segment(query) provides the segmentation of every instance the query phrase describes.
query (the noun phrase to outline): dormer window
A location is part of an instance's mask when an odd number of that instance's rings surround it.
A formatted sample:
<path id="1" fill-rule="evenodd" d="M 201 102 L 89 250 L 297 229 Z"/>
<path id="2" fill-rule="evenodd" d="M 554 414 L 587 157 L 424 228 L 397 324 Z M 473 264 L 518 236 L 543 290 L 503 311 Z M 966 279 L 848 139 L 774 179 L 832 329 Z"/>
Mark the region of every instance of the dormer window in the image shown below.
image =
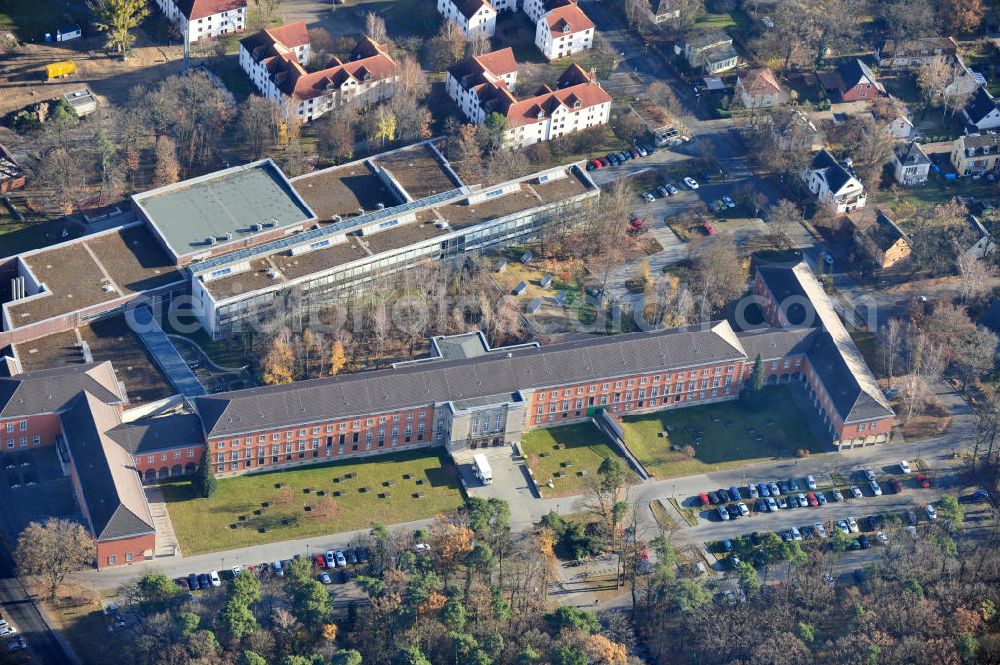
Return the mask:
<path id="1" fill-rule="evenodd" d="M 537 116 L 538 119 L 541 119 L 545 117 L 545 112 L 543 109 L 539 109 Z"/>
<path id="2" fill-rule="evenodd" d="M 564 24 L 562 31 L 564 33 L 568 33 L 570 32 L 570 28 L 569 24 Z"/>
<path id="3" fill-rule="evenodd" d="M 579 99 L 573 101 L 573 108 L 579 108 L 581 107 L 581 103 Z"/>

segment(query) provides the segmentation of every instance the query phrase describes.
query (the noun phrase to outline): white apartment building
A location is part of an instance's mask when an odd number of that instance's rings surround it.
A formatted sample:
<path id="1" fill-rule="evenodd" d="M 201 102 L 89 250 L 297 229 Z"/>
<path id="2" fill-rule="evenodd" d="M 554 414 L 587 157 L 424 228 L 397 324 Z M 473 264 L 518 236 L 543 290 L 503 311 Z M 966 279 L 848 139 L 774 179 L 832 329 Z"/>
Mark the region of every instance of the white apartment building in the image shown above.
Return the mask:
<path id="1" fill-rule="evenodd" d="M 370 104 L 385 100 L 392 96 L 398 78 L 396 65 L 383 46 L 366 37 L 359 41 L 346 63 L 334 57 L 327 68 L 313 72 L 307 72 L 304 66 L 312 56 L 305 24 L 300 22 L 258 32 L 240 42 L 240 64 L 262 96 L 277 100 L 284 113 L 304 123 L 311 121 L 349 102 Z"/>
<path id="2" fill-rule="evenodd" d="M 567 2 L 561 6 L 551 9 L 542 15 L 536 22 L 536 31 L 535 44 L 547 59 L 553 60 L 569 56 L 592 47 L 595 29 L 593 23 L 575 2 Z"/>
<path id="3" fill-rule="evenodd" d="M 497 10 L 489 0 L 438 0 L 437 7 L 440 14 L 447 20 L 459 27 L 467 40 L 492 37 L 496 27 Z"/>
<path id="4" fill-rule="evenodd" d="M 247 11 L 247 0 L 155 0 L 157 5 L 167 18 L 176 25 L 181 34 L 191 43 L 207 38 L 245 30 Z"/>
<path id="5" fill-rule="evenodd" d="M 574 64 L 567 68 L 557 83 L 555 89 L 545 86 L 534 96 L 519 100 L 510 89 L 516 81 L 516 65 L 510 48 L 480 56 L 467 58 L 449 69 L 446 80 L 446 90 L 471 123 L 481 124 L 494 112 L 504 116 L 507 122 L 504 138 L 505 145 L 518 148 L 558 138 L 607 123 L 609 119 L 612 99 L 596 80 L 596 76 Z"/>

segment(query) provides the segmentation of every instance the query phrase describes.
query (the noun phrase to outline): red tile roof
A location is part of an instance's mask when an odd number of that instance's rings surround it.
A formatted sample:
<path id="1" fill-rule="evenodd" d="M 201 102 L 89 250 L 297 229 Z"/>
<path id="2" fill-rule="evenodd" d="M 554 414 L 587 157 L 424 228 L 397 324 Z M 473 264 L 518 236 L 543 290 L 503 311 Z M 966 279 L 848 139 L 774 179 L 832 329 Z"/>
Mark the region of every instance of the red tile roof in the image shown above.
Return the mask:
<path id="1" fill-rule="evenodd" d="M 480 64 L 487 70 L 497 76 L 499 76 L 517 71 L 517 64 L 511 47 L 502 49 L 479 56 L 474 57 L 474 60 Z"/>
<path id="2" fill-rule="evenodd" d="M 306 25 L 304 21 L 298 21 L 262 31 L 271 36 L 273 40 L 281 43 L 290 48 L 299 47 L 310 43 L 310 39 Z"/>
<path id="3" fill-rule="evenodd" d="M 594 24 L 576 3 L 570 3 L 551 10 L 543 16 L 552 34 L 558 34 L 576 33 L 594 28 Z"/>
<path id="4" fill-rule="evenodd" d="M 776 80 L 773 71 L 766 67 L 764 68 L 756 68 L 744 70 L 739 73 L 739 78 L 748 94 L 762 94 L 779 93 L 783 90 Z"/>
<path id="5" fill-rule="evenodd" d="M 613 101 L 610 95 L 597 83 L 595 78 L 573 63 L 560 78 L 558 89 L 546 91 L 533 97 L 509 103 L 501 110 L 506 116 L 509 127 L 517 127 L 541 122 L 560 106 L 565 106 L 572 110 L 578 110 Z"/>
<path id="6" fill-rule="evenodd" d="M 472 17 L 484 7 L 488 7 L 492 11 L 496 11 L 488 0 L 451 0 L 458 10 L 468 19 Z"/>
<path id="7" fill-rule="evenodd" d="M 179 11 L 190 20 L 195 20 L 223 12 L 247 7 L 247 0 L 177 0 L 177 6 Z"/>
<path id="8" fill-rule="evenodd" d="M 306 100 L 323 95 L 329 86 L 339 87 L 352 78 L 361 83 L 366 81 L 390 78 L 395 74 L 396 64 L 383 48 L 366 36 L 355 48 L 350 61 L 343 63 L 335 59 L 331 67 L 312 73 L 306 73 L 299 65 L 281 73 L 288 74 L 276 82 L 283 93 L 298 101 Z"/>

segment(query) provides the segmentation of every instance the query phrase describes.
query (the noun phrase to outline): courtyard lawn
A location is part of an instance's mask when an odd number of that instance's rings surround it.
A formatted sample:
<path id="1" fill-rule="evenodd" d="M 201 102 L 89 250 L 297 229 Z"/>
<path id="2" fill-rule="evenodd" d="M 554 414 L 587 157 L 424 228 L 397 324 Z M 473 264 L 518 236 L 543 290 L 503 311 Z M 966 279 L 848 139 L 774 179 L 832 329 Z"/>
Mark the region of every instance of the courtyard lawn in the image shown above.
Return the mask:
<path id="1" fill-rule="evenodd" d="M 172 523 L 182 552 L 187 555 L 366 528 L 374 521 L 397 523 L 426 518 L 455 509 L 463 503 L 457 472 L 450 460 L 433 450 L 416 450 L 367 458 L 231 478 L 219 479 L 217 491 L 209 499 L 193 498 L 188 481 L 165 484 L 164 494 Z"/>
<path id="2" fill-rule="evenodd" d="M 660 478 L 702 473 L 738 466 L 749 462 L 784 457 L 792 457 L 799 448 L 814 452 L 829 450 L 814 435 L 807 422 L 811 414 L 803 413 L 787 387 L 777 386 L 766 389 L 764 406 L 759 411 L 749 412 L 737 401 L 674 409 L 641 416 L 627 416 L 622 419 L 626 441 L 633 453 L 649 472 Z M 671 446 L 683 447 L 691 444 L 696 450 L 695 458 L 689 458 L 679 450 L 671 450 Z"/>
<path id="3" fill-rule="evenodd" d="M 522 439 L 521 448 L 536 479 L 546 497 L 579 494 L 586 490 L 587 478 L 593 478 L 604 459 L 619 455 L 609 444 L 604 435 L 590 422 L 559 427 L 539 429 L 528 432 Z M 623 464 L 631 477 L 637 478 L 623 459 Z M 553 479 L 554 489 L 545 486 L 549 479 Z"/>

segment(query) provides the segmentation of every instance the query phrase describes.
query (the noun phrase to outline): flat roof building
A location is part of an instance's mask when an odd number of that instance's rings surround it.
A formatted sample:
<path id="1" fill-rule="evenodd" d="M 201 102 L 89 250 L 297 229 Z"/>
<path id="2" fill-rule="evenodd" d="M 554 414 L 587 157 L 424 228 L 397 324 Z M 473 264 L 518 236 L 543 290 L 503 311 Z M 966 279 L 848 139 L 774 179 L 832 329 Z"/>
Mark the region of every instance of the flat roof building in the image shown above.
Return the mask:
<path id="1" fill-rule="evenodd" d="M 302 229 L 317 218 L 284 174 L 271 159 L 264 160 L 230 168 L 135 195 L 132 199 L 140 213 L 163 246 L 180 265 L 261 243 Z"/>

